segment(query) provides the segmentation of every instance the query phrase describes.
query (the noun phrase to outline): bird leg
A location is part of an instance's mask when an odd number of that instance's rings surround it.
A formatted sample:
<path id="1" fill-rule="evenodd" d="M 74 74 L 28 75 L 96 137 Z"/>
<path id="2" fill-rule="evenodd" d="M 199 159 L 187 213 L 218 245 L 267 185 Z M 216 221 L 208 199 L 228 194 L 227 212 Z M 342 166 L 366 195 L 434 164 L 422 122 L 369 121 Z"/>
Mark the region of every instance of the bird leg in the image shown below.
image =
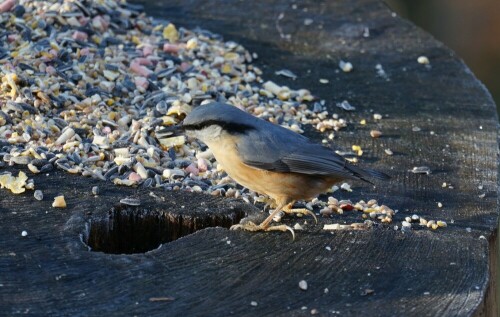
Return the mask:
<path id="1" fill-rule="evenodd" d="M 316 224 L 318 223 L 316 215 L 311 211 L 305 208 L 300 208 L 292 209 L 294 202 L 291 203 L 287 205 L 283 208 L 283 212 L 287 213 L 288 214 L 294 214 L 307 215 L 311 215 L 315 220 Z"/>
<path id="2" fill-rule="evenodd" d="M 277 214 L 285 207 L 286 203 L 283 203 L 278 205 L 278 206 L 261 224 L 257 225 L 250 221 L 244 224 L 237 224 L 230 227 L 230 230 L 234 230 L 241 229 L 248 231 L 284 231 L 282 232 L 290 231 L 292 234 L 292 239 L 295 240 L 295 235 L 294 230 L 290 227 L 285 225 L 269 226 L 270 223 Z"/>
<path id="3" fill-rule="evenodd" d="M 259 197 L 258 201 L 255 202 L 254 205 L 256 202 L 265 203 L 264 208 L 263 206 L 263 211 L 271 213 L 274 209 L 277 205 L 273 198 L 267 197 Z M 272 208 L 273 210 L 271 210 Z"/>

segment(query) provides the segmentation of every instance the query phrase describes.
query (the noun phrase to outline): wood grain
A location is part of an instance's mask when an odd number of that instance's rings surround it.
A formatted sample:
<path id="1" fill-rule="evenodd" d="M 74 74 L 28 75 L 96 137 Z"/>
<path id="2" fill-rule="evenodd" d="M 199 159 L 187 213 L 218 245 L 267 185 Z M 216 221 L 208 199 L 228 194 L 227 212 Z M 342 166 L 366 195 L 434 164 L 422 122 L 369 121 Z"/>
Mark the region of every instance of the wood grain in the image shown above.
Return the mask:
<path id="1" fill-rule="evenodd" d="M 360 220 L 349 214 L 321 220 L 317 226 L 307 226 L 294 243 L 284 234 L 235 232 L 220 227 L 200 230 L 146 253 L 110 254 L 89 251 L 82 242 L 89 222 L 100 223 L 105 234 L 109 228 L 109 212 L 121 198 L 136 194 L 143 199 L 143 208 L 126 211 L 153 223 L 181 215 L 176 221 L 186 223 L 176 229 L 188 233 L 203 225 L 228 224 L 243 213 L 263 216 L 252 207 L 240 202 L 187 193 L 152 191 L 165 201 L 157 201 L 146 192 L 111 185 L 56 172 L 35 177 L 36 186 L 44 191 L 46 199 L 38 203 L 29 192 L 18 197 L 0 191 L 0 311 L 8 315 L 24 314 L 62 316 L 72 315 L 241 316 L 304 316 L 316 308 L 321 315 L 369 316 L 496 316 L 498 307 L 496 298 L 498 205 L 498 122 L 494 104 L 489 93 L 455 54 L 420 29 L 393 15 L 382 2 L 372 0 L 296 1 L 297 9 L 292 9 L 289 1 L 146 1 L 148 13 L 190 28 L 198 26 L 224 35 L 225 39 L 239 42 L 259 56 L 258 63 L 265 73 L 264 77 L 294 88 L 307 88 L 326 102 L 330 112 L 337 113 L 353 122 L 369 120 L 367 127 L 354 124 L 338 132 L 333 147 L 345 150 L 357 143 L 364 149 L 363 164 L 391 174 L 392 181 L 376 188 L 354 182 L 354 192 L 337 196 L 354 200 L 374 198 L 398 210 L 395 221 L 416 213 L 430 219 L 445 219 L 450 226 L 439 231 L 417 230 L 407 233 L 393 230 L 392 226 L 377 226 L 373 230 L 329 233 L 321 230 L 324 223 Z M 67 197 L 68 209 L 50 208 L 51 200 L 59 191 Z M 358 109 L 346 114 L 334 105 L 345 98 Z M 295 81 L 274 75 L 274 70 L 289 69 L 300 77 Z M 419 165 L 429 166 L 434 173 L 428 175 L 415 175 L 408 170 Z M 292 34 L 290 41 L 281 39 L 275 25 L 280 12 L 285 14 L 280 23 L 283 33 Z M 355 70 L 347 74 L 338 69 L 340 59 L 351 61 Z M 385 134 L 376 140 L 368 136 L 374 126 Z M 419 55 L 428 56 L 431 68 L 416 62 Z M 97 183 L 104 193 L 96 198 L 89 191 Z M 305 134 L 320 141 L 322 136 L 309 129 Z M 387 77 L 377 75 L 376 64 L 382 65 Z M 372 113 L 381 113 L 385 119 L 374 123 Z M 300 279 L 308 282 L 307 292 L 298 288 Z M 112 236 L 115 241 L 128 232 L 126 228 Z M 320 78 L 329 78 L 331 85 L 318 84 Z M 311 17 L 315 22 L 308 27 L 302 22 Z M 384 155 L 385 147 L 394 151 L 394 156 Z M 364 28 L 370 28 L 370 37 L 363 37 Z M 28 230 L 28 237 L 21 237 L 21 230 Z M 285 222 L 292 226 L 297 220 L 289 219 Z M 436 208 L 437 202 L 443 202 L 443 209 Z M 442 188 L 443 181 L 454 186 Z"/>

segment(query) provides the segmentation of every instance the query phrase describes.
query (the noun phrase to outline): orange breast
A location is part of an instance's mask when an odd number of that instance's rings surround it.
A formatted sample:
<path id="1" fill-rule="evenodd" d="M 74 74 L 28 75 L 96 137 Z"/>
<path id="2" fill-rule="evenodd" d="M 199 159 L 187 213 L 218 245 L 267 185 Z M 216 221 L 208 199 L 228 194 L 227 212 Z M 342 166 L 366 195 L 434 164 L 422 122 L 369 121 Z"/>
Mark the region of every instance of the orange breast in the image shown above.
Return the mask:
<path id="1" fill-rule="evenodd" d="M 265 194 L 276 200 L 283 200 L 288 201 L 314 198 L 320 193 L 324 192 L 340 179 L 315 175 L 310 175 L 295 173 L 285 173 L 275 172 L 254 168 L 243 163 L 239 157 L 235 145 L 234 140 L 227 137 L 224 141 L 208 145 L 214 154 L 216 160 L 220 163 L 231 178 L 241 185 L 261 194 Z"/>

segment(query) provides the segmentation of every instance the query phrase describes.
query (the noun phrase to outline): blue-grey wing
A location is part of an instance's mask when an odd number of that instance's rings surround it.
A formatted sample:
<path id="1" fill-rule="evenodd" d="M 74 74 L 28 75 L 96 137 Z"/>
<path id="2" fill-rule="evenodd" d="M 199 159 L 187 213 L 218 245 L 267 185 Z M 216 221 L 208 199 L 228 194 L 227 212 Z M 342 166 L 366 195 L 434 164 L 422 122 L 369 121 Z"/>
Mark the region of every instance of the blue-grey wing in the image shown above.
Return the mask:
<path id="1" fill-rule="evenodd" d="M 250 131 L 246 137 L 241 137 L 238 146 L 238 152 L 244 163 L 255 168 L 271 171 L 280 172 L 289 172 L 313 175 L 317 175 L 334 176 L 342 178 L 361 179 L 365 180 L 372 177 L 385 180 L 388 176 L 380 172 L 372 170 L 360 168 L 351 164 L 330 149 L 318 144 L 312 143 L 306 138 L 293 132 L 289 133 L 282 131 L 279 133 L 268 133 L 264 136 L 258 134 L 254 131 Z"/>

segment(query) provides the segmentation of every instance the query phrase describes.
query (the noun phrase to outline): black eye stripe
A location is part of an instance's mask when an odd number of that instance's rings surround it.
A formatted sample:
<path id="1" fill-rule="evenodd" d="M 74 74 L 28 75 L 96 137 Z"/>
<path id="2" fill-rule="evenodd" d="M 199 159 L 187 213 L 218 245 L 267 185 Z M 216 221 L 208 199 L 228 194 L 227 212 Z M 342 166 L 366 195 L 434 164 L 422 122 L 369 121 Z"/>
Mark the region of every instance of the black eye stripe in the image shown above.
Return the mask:
<path id="1" fill-rule="evenodd" d="M 249 125 L 243 124 L 230 123 L 216 120 L 209 120 L 196 124 L 183 124 L 183 128 L 186 130 L 200 130 L 207 127 L 212 125 L 216 125 L 220 126 L 226 131 L 229 133 L 243 133 L 247 131 L 252 130 L 255 128 Z"/>

